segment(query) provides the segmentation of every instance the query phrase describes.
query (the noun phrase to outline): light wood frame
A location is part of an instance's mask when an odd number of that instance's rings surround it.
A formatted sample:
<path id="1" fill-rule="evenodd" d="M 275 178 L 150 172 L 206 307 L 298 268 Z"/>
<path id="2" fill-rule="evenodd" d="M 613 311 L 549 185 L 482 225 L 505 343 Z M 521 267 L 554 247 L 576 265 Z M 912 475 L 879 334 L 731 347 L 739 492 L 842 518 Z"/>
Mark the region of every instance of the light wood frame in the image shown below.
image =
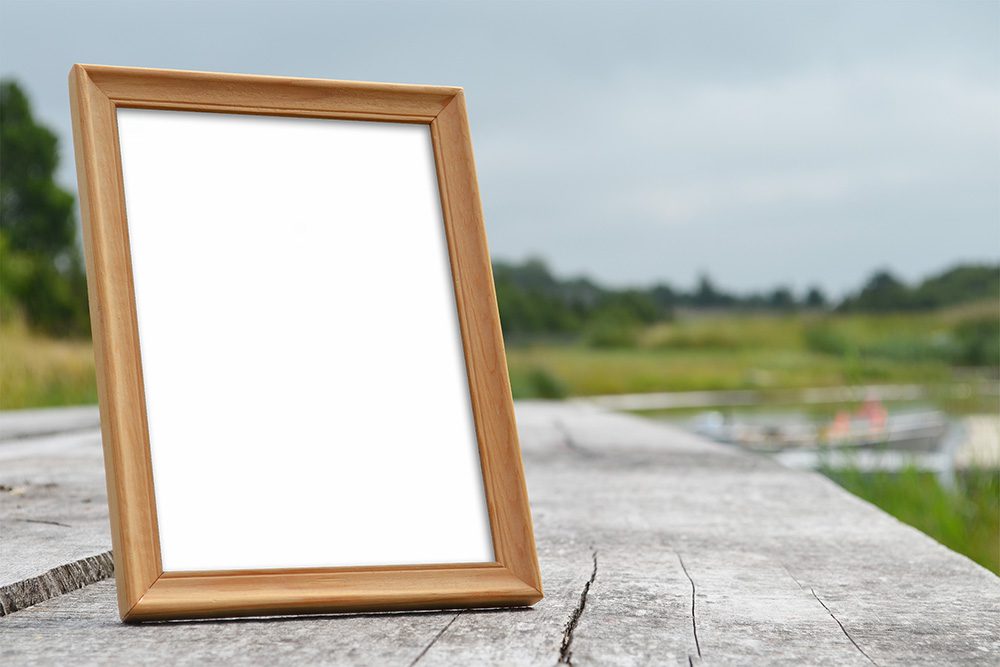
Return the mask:
<path id="1" fill-rule="evenodd" d="M 123 621 L 325 612 L 530 605 L 543 597 L 471 144 L 462 88 L 242 75 L 86 65 L 71 68 L 69 83 L 99 396 L 119 609 Z M 496 563 L 197 572 L 164 572 L 161 562 L 136 311 L 116 112 L 117 108 L 132 108 L 417 123 L 430 126 Z"/>

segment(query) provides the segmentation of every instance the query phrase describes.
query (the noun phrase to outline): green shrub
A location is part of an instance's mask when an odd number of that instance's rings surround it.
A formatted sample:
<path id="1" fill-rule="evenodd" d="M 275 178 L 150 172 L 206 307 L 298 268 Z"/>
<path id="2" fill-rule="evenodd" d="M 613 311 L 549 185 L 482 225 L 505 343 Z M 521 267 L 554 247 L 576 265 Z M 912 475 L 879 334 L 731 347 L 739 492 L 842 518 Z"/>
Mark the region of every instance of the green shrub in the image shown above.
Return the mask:
<path id="1" fill-rule="evenodd" d="M 949 331 L 942 322 L 933 322 L 915 319 L 907 323 L 896 316 L 888 316 L 880 323 L 875 315 L 864 319 L 846 319 L 836 323 L 827 320 L 807 326 L 803 331 L 803 341 L 807 349 L 814 352 L 842 357 L 856 356 L 862 361 L 881 360 L 909 362 L 938 361 L 948 363 L 956 362 L 983 366 L 991 343 L 1000 350 L 997 328 L 990 329 L 989 325 L 997 326 L 997 322 L 981 321 L 972 326 L 962 321 L 954 331 Z"/>
<path id="2" fill-rule="evenodd" d="M 593 348 L 606 349 L 631 348 L 636 347 L 639 336 L 639 326 L 633 321 L 611 318 L 600 318 L 585 329 L 584 340 L 586 345 Z"/>
<path id="3" fill-rule="evenodd" d="M 529 375 L 529 379 L 535 391 L 535 395 L 540 398 L 555 399 L 563 398 L 567 396 L 567 391 L 565 385 L 560 380 L 550 373 L 545 370 L 540 368 L 535 368 Z"/>
<path id="4" fill-rule="evenodd" d="M 1000 366 L 1000 319 L 993 317 L 968 320 L 960 323 L 956 327 L 954 332 L 957 345 L 957 349 L 954 356 L 956 363 L 967 365 L 982 366 Z"/>
<path id="5" fill-rule="evenodd" d="M 805 344 L 807 349 L 819 353 L 843 356 L 853 351 L 854 347 L 849 339 L 826 323 L 818 323 L 805 328 L 803 334 Z"/>
<path id="6" fill-rule="evenodd" d="M 565 398 L 568 394 L 567 388 L 563 382 L 553 374 L 543 368 L 535 366 L 521 372 L 513 368 L 510 376 L 513 398 L 518 399 L 530 398 L 553 399 Z"/>

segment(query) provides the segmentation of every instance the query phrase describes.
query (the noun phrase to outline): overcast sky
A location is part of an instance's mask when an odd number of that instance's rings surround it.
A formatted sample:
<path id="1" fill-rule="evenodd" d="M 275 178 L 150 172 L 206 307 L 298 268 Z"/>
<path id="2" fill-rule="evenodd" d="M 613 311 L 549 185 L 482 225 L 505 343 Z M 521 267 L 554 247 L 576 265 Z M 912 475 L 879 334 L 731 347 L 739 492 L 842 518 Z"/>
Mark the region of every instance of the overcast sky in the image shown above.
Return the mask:
<path id="1" fill-rule="evenodd" d="M 886 267 L 911 280 L 959 261 L 1000 259 L 1000 2 L 789 2 L 525 3 L 151 2 L 60 2 L 0 0 L 0 71 L 23 82 L 42 120 L 59 132 L 64 158 L 60 179 L 74 186 L 66 73 L 74 62 L 465 86 L 491 247 L 494 258 L 545 257 L 560 274 L 586 273 L 609 284 L 645 284 L 662 280 L 688 287 L 703 270 L 727 288 L 744 291 L 784 284 L 800 289 L 815 282 L 836 295 L 856 286 L 875 268 Z"/>

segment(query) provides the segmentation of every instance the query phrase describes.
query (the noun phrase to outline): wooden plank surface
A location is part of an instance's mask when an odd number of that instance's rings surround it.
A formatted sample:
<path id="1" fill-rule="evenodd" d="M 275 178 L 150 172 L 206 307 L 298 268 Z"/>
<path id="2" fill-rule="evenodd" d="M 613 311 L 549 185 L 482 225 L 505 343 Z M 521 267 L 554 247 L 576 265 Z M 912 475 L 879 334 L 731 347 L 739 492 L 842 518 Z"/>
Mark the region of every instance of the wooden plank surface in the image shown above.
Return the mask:
<path id="1" fill-rule="evenodd" d="M 0 412 L 0 442 L 85 430 L 99 430 L 99 410 L 95 405 L 67 408 L 55 408 L 5 411 Z"/>
<path id="2" fill-rule="evenodd" d="M 0 662 L 7 664 L 101 662 L 112 656 L 121 663 L 163 660 L 192 664 L 223 661 L 401 665 L 634 664 L 997 664 L 1000 660 L 1000 578 L 814 474 L 783 469 L 765 459 L 715 445 L 663 425 L 578 404 L 521 403 L 518 416 L 546 598 L 532 609 L 334 616 L 273 620 L 215 621 L 124 626 L 117 621 L 113 583 L 105 580 L 0 618 Z M 70 468 L 93 467 L 92 480 L 100 480 L 99 445 L 92 436 L 88 445 L 97 459 Z M 4 552 L 4 558 L 32 559 L 22 543 Z M 69 549 L 70 535 L 43 537 Z M 8 521 L 10 505 L 3 501 L 0 518 Z M 49 444 L 48 454 L 57 459 L 65 455 Z M 52 497 L 53 512 L 66 502 Z"/>
<path id="3" fill-rule="evenodd" d="M 96 408 L 59 411 L 43 410 L 0 414 L 0 432 L 18 437 L 0 437 L 0 614 L 8 613 L 107 577 L 113 572 L 109 540 L 107 502 Z M 65 433 L 51 434 L 57 427 L 66 429 Z"/>

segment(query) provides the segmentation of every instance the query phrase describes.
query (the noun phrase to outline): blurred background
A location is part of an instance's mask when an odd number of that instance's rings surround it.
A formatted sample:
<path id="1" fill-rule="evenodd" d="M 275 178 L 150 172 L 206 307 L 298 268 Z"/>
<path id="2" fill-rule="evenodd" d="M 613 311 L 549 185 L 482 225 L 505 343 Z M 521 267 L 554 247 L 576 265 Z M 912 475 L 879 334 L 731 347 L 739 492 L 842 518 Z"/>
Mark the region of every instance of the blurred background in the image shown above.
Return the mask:
<path id="1" fill-rule="evenodd" d="M 997 2 L 618 2 L 614 3 L 65 2 L 1 0 L 0 5 L 0 343 L 0 410 L 95 403 L 97 398 L 82 263 L 66 79 L 75 62 L 465 86 L 515 399 L 580 399 L 669 421 L 715 440 L 776 458 L 785 465 L 815 469 L 994 571 L 1000 572 L 1000 8 Z"/>

